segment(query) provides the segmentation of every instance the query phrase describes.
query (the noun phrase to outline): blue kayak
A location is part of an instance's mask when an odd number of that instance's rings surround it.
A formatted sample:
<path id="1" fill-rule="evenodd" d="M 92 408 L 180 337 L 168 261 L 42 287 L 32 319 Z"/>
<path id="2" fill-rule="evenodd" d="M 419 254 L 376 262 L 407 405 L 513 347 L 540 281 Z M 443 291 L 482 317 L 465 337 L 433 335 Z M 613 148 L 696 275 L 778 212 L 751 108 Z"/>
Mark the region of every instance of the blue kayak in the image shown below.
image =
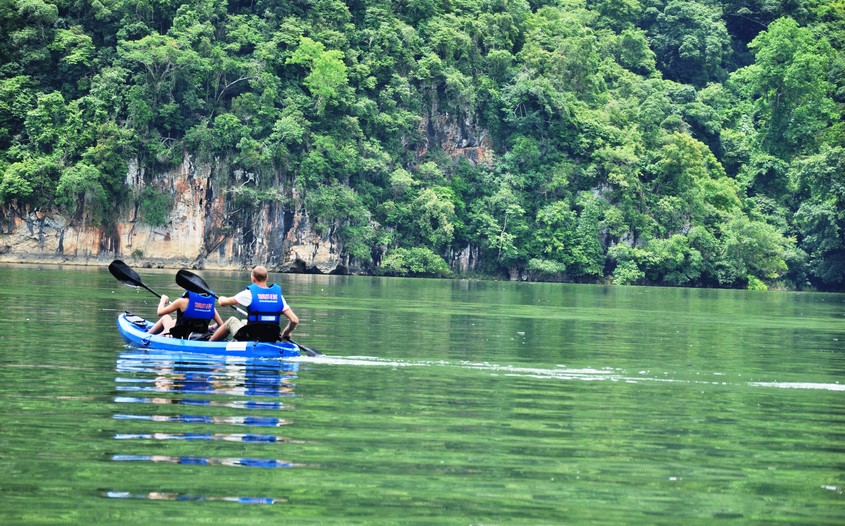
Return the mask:
<path id="1" fill-rule="evenodd" d="M 119 330 L 123 338 L 131 345 L 137 348 L 167 351 L 197 353 L 221 356 L 235 356 L 269 358 L 284 358 L 301 356 L 299 346 L 291 342 L 280 342 L 270 343 L 250 341 L 204 341 L 173 338 L 166 336 L 148 334 L 147 331 L 154 323 L 129 313 L 125 312 L 118 316 L 117 322 Z"/>

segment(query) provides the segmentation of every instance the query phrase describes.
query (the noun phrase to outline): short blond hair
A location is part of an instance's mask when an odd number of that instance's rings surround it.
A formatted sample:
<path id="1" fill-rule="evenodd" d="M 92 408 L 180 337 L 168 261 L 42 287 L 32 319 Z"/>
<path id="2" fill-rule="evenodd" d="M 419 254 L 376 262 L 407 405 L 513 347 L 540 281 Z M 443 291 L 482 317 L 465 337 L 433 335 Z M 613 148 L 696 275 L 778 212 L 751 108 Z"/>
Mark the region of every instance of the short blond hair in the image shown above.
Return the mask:
<path id="1" fill-rule="evenodd" d="M 252 268 L 252 277 L 258 282 L 266 282 L 268 278 L 268 271 L 264 266 L 258 265 Z"/>

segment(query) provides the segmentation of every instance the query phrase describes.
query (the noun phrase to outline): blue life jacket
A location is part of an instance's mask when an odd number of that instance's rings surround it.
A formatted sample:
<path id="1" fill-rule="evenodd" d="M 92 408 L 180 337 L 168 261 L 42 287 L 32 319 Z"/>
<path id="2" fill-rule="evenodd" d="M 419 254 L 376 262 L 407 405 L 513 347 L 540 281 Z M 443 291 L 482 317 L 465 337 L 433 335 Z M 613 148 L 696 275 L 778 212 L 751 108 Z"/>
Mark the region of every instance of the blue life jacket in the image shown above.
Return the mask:
<path id="1" fill-rule="evenodd" d="M 206 333 L 208 330 L 209 321 L 213 319 L 215 313 L 214 304 L 214 300 L 211 296 L 187 291 L 183 297 L 188 297 L 188 304 L 184 312 L 177 310 L 177 317 L 175 325 L 171 328 L 170 333 L 173 337 L 180 338 L 186 338 L 192 333 Z"/>
<path id="2" fill-rule="evenodd" d="M 279 324 L 284 307 L 284 303 L 282 293 L 282 289 L 277 283 L 268 288 L 259 287 L 255 283 L 246 288 L 252 293 L 252 300 L 248 308 L 248 322 L 253 323 L 257 322 Z"/>
<path id="3" fill-rule="evenodd" d="M 188 304 L 183 314 L 183 318 L 205 320 L 210 320 L 214 318 L 214 299 L 210 296 L 189 291 L 187 292 Z"/>

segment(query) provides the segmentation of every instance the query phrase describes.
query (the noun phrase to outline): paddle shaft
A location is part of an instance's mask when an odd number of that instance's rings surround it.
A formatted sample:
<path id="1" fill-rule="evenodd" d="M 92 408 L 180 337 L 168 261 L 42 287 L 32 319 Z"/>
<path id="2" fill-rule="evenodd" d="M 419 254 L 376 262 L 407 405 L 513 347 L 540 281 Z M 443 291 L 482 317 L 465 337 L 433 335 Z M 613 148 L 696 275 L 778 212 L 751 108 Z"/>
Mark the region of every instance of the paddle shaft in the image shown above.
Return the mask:
<path id="1" fill-rule="evenodd" d="M 178 271 L 176 278 L 176 282 L 185 289 L 196 293 L 207 294 L 219 300 L 220 296 L 213 292 L 207 284 L 199 276 L 184 269 Z M 234 305 L 227 305 L 243 315 L 248 316 L 247 312 Z"/>
<path id="2" fill-rule="evenodd" d="M 163 296 L 157 292 L 146 285 L 142 283 L 138 285 L 145 289 L 153 294 L 159 298 L 160 298 Z"/>

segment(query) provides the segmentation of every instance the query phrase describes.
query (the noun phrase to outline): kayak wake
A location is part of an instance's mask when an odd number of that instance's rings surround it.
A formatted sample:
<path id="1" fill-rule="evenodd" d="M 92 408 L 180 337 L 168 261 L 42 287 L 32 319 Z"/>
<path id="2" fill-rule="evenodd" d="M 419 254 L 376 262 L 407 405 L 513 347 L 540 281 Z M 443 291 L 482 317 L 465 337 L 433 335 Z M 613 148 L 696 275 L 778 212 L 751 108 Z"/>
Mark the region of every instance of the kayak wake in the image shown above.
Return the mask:
<path id="1" fill-rule="evenodd" d="M 845 384 L 809 382 L 773 382 L 761 381 L 731 382 L 726 379 L 723 372 L 698 373 L 705 378 L 712 375 L 712 379 L 693 380 L 672 378 L 667 371 L 660 376 L 656 376 L 647 371 L 640 371 L 635 374 L 622 369 L 612 368 L 571 368 L 561 365 L 551 368 L 529 367 L 470 361 L 452 362 L 441 360 L 421 361 L 388 359 L 368 356 L 352 356 L 346 357 L 322 356 L 320 357 L 298 357 L 291 360 L 302 363 L 344 366 L 379 367 L 405 368 L 410 367 L 439 367 L 469 369 L 489 372 L 493 375 L 517 377 L 526 377 L 567 381 L 607 381 L 629 383 L 653 382 L 710 385 L 729 385 L 744 384 L 751 387 L 837 391 L 845 391 Z"/>

